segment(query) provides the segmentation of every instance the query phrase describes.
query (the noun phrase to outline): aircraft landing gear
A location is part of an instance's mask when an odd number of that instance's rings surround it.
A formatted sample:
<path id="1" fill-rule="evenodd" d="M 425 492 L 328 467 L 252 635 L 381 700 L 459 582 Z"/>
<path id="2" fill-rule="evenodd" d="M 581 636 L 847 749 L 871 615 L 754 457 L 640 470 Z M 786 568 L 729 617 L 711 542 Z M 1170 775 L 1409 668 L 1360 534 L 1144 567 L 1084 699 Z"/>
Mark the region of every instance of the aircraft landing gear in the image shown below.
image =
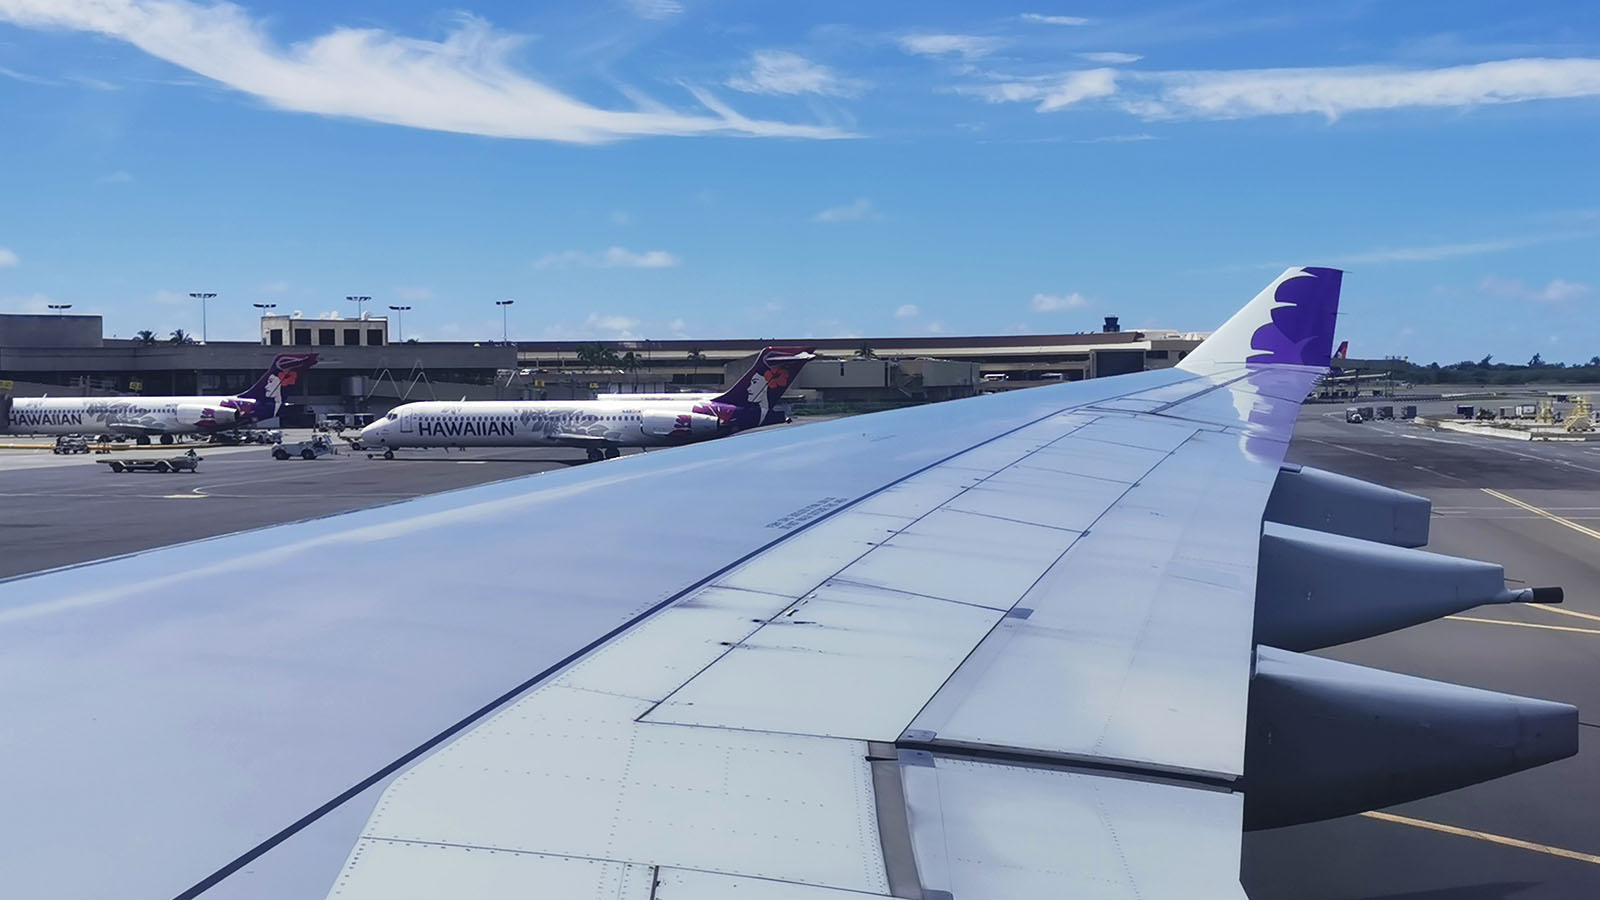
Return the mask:
<path id="1" fill-rule="evenodd" d="M 604 459 L 615 459 L 620 457 L 620 449 L 615 447 L 607 447 L 604 452 Z"/>
<path id="2" fill-rule="evenodd" d="M 383 454 L 383 458 L 387 460 L 392 460 L 396 457 L 392 449 L 386 449 Z"/>
<path id="3" fill-rule="evenodd" d="M 174 441 L 172 434 L 163 434 L 159 436 L 161 445 L 171 445 Z"/>
<path id="4" fill-rule="evenodd" d="M 605 458 L 605 451 L 595 448 L 587 448 L 586 450 L 588 461 L 591 462 L 599 461 Z"/>
<path id="5" fill-rule="evenodd" d="M 145 435 L 138 435 L 135 439 L 138 446 L 148 446 L 151 442 L 149 436 Z"/>

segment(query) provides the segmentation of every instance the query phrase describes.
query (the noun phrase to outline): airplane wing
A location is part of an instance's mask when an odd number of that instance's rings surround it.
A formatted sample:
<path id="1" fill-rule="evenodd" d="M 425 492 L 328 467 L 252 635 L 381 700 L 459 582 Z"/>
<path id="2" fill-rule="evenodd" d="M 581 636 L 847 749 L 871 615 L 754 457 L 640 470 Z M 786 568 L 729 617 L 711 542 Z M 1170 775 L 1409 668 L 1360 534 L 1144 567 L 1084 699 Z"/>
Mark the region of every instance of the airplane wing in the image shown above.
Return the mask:
<path id="1" fill-rule="evenodd" d="M 1327 360 L 1340 273 L 1290 269 L 1179 367 L 767 431 L 163 549 L 0 583 L 0 786 L 7 812 L 0 867 L 18 897 L 198 896 L 756 898 L 1238 897 L 1239 833 L 1251 814 L 1272 822 L 1377 798 L 1398 765 L 1451 773 L 1433 791 L 1463 783 L 1438 737 L 1460 737 L 1480 778 L 1574 751 L 1577 721 L 1571 708 L 1389 676 L 1256 644 L 1260 628 L 1310 647 L 1326 633 L 1309 592 L 1277 618 L 1258 616 L 1260 580 L 1317 572 L 1320 526 L 1391 567 L 1414 563 L 1419 498 L 1280 466 L 1299 404 Z M 1405 596 L 1488 592 L 1493 571 L 1459 572 L 1433 558 L 1425 576 L 1453 580 L 1442 593 L 1413 572 Z M 207 587 L 221 577 L 258 588 L 219 600 Z M 1275 575 L 1279 544 L 1303 555 Z M 1417 730 L 1412 697 L 1432 718 Z"/>
<path id="2" fill-rule="evenodd" d="M 113 434 L 129 436 L 156 436 L 166 433 L 166 429 L 155 426 L 147 425 L 135 422 L 109 422 L 105 427 L 106 431 Z"/>
<path id="3" fill-rule="evenodd" d="M 611 446 L 616 443 L 601 435 L 593 435 L 578 433 L 555 433 L 551 437 L 569 446 L 586 447 L 592 446 L 597 447 Z"/>

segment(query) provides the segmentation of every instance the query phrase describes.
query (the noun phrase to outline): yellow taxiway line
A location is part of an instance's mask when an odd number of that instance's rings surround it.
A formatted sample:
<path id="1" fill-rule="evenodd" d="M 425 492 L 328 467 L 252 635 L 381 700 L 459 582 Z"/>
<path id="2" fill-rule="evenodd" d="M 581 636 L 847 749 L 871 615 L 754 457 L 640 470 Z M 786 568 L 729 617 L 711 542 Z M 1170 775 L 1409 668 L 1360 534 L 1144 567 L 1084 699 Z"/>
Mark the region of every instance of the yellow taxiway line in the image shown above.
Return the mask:
<path id="1" fill-rule="evenodd" d="M 1362 812 L 1363 817 L 1459 836 L 1468 837 L 1496 844 L 1593 864 L 1600 865 L 1600 856 L 1489 833 L 1377 811 Z"/>
<path id="2" fill-rule="evenodd" d="M 1443 617 L 1449 620 L 1486 624 L 1520 627 L 1536 629 L 1593 634 L 1600 634 L 1600 629 L 1539 624 L 1456 615 Z"/>
<path id="3" fill-rule="evenodd" d="M 1495 490 L 1487 488 L 1480 489 L 1488 495 L 1552 521 L 1595 539 L 1600 540 L 1600 531 L 1595 530 L 1558 515 Z"/>
<path id="4" fill-rule="evenodd" d="M 1600 615 L 1576 611 L 1557 606 L 1546 604 L 1531 604 L 1531 607 L 1547 612 L 1582 618 L 1600 622 Z"/>

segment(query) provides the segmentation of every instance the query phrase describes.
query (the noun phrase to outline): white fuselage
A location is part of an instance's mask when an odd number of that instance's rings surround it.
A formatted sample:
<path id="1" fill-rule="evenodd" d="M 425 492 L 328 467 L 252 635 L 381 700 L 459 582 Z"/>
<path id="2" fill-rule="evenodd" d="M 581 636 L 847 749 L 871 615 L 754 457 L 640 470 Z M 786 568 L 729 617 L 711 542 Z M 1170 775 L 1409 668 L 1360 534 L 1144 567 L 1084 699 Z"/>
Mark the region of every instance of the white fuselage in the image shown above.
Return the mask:
<path id="1" fill-rule="evenodd" d="M 404 404 L 362 430 L 360 445 L 371 448 L 515 446 L 645 447 L 675 445 L 717 436 L 717 416 L 694 412 L 694 406 L 705 406 L 704 401 L 696 403 L 655 401 L 638 402 L 631 400 L 423 402 Z"/>
<path id="2" fill-rule="evenodd" d="M 225 406 L 235 398 L 217 396 L 160 397 L 14 398 L 6 432 L 16 434 L 84 434 L 147 435 L 200 433 L 233 426 L 236 415 L 235 410 Z"/>

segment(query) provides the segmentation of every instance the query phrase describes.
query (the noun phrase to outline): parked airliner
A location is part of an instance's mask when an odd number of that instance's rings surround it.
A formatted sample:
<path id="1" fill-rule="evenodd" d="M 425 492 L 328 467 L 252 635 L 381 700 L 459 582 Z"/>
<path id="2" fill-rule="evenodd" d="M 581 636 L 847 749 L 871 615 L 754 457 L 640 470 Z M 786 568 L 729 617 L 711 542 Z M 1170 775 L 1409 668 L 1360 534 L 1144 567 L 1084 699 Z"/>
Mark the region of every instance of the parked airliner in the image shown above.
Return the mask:
<path id="1" fill-rule="evenodd" d="M 585 448 L 591 461 L 617 457 L 622 447 L 655 447 L 697 442 L 769 423 L 774 405 L 813 355 L 814 348 L 770 348 L 763 349 L 752 366 L 732 388 L 718 395 L 680 400 L 627 398 L 568 401 L 502 401 L 422 402 L 403 404 L 361 431 L 358 445 L 370 449 L 383 448 L 385 458 L 393 459 L 395 449 L 412 447 L 561 446 Z"/>
<path id="2" fill-rule="evenodd" d="M 14 398 L 8 418 L 0 423 L 0 433 L 27 434 L 71 434 L 133 436 L 139 444 L 149 444 L 153 436 L 163 444 L 172 444 L 175 435 L 218 432 L 257 424 L 277 416 L 282 406 L 282 387 L 296 384 L 303 373 L 318 361 L 315 353 L 278 354 L 265 374 L 247 390 L 237 396 L 190 396 L 66 397 Z"/>

